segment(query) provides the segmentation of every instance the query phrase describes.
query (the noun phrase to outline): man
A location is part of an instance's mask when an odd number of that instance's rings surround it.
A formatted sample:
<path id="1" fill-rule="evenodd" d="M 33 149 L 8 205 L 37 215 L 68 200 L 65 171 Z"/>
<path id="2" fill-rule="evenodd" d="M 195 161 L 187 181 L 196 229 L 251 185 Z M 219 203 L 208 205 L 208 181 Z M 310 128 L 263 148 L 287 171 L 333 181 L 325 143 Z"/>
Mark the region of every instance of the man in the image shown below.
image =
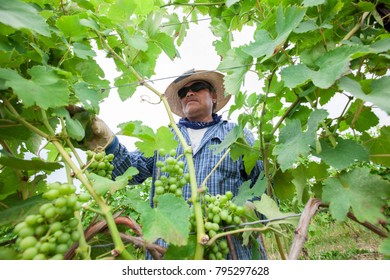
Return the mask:
<path id="1" fill-rule="evenodd" d="M 228 133 L 234 128 L 236 124 L 225 121 L 216 113 L 228 103 L 230 95 L 226 96 L 223 82 L 224 77 L 221 73 L 214 71 L 191 71 L 185 73 L 170 84 L 165 92 L 168 102 L 173 113 L 181 117 L 178 126 L 186 141 L 192 148 L 197 182 L 202 182 L 222 158 L 223 153 L 215 155 L 208 146 L 220 144 Z M 132 178 L 131 184 L 139 184 L 151 176 L 155 182 L 157 172 L 156 157 L 146 158 L 138 151 L 129 152 L 118 140 L 103 122 L 98 119 L 93 126 L 95 144 L 103 146 L 108 143 L 106 154 L 112 153 L 115 157 L 112 163 L 115 167 L 113 171 L 113 177 L 119 176 L 131 166 L 136 167 L 140 173 Z M 224 158 L 222 162 L 212 174 L 207 183 L 208 191 L 211 195 L 224 194 L 230 190 L 236 196 L 240 185 L 247 180 L 255 182 L 264 166 L 260 160 L 250 174 L 246 174 L 242 160 L 233 161 L 229 156 Z M 237 259 L 251 259 L 252 255 L 251 247 L 243 247 L 238 239 L 233 238 Z M 191 197 L 191 190 L 188 183 L 183 189 L 183 196 L 186 201 Z M 246 129 L 244 132 L 246 139 L 251 146 L 254 141 L 253 135 Z M 153 198 L 155 191 L 154 183 L 151 190 L 151 204 L 153 207 Z M 180 144 L 177 150 L 177 154 L 183 154 L 183 148 Z M 260 244 L 260 255 L 266 259 L 264 251 Z M 187 171 L 186 165 L 183 171 Z"/>

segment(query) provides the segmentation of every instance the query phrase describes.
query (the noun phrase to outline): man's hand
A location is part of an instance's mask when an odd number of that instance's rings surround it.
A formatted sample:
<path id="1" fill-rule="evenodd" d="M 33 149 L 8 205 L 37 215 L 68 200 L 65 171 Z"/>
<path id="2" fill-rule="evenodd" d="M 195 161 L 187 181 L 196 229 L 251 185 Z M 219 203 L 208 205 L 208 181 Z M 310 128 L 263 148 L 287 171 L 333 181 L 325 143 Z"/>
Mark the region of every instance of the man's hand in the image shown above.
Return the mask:
<path id="1" fill-rule="evenodd" d="M 104 149 L 112 142 L 114 138 L 114 134 L 109 128 L 105 122 L 96 116 L 92 117 L 91 118 L 86 128 L 86 137 L 82 141 L 78 143 L 82 148 L 90 150 Z M 66 108 L 68 111 L 71 117 L 77 117 L 77 114 L 81 114 L 87 111 L 83 108 L 75 105 L 71 105 Z"/>
<path id="2" fill-rule="evenodd" d="M 109 128 L 104 121 L 103 121 L 97 117 L 94 117 L 92 121 L 91 127 L 92 133 L 88 139 L 86 139 L 86 144 L 89 150 L 95 150 L 99 148 L 105 148 L 112 142 L 114 138 L 114 134 Z"/>

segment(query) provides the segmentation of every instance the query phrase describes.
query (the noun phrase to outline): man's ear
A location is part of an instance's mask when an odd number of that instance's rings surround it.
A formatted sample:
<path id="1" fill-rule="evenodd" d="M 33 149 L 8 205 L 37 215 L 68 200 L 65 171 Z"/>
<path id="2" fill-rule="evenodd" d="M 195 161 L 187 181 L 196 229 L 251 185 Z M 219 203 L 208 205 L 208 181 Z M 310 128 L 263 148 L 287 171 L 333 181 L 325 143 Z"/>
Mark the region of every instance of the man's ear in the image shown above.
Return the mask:
<path id="1" fill-rule="evenodd" d="M 216 103 L 217 101 L 217 94 L 216 93 L 212 93 L 212 99 L 213 103 Z"/>

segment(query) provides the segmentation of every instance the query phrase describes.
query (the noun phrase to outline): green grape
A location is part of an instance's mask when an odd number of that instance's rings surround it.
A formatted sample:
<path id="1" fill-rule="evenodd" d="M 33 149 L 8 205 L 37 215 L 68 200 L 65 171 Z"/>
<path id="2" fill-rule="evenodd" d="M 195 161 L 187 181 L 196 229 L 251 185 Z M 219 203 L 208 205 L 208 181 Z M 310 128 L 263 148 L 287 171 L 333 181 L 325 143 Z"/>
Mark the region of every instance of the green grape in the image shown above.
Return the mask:
<path id="1" fill-rule="evenodd" d="M 53 206 L 49 208 L 45 211 L 44 216 L 47 219 L 54 218 L 57 213 L 55 208 Z"/>
<path id="2" fill-rule="evenodd" d="M 36 227 L 35 232 L 35 236 L 40 237 L 46 234 L 48 230 L 48 226 L 46 225 L 38 225 L 40 226 Z"/>
<path id="3" fill-rule="evenodd" d="M 211 223 L 212 227 L 211 226 L 211 230 L 215 230 L 213 231 L 218 232 L 220 228 L 219 224 L 217 223 Z"/>
<path id="4" fill-rule="evenodd" d="M 79 240 L 81 236 L 79 232 L 77 231 L 73 231 L 71 234 L 71 240 L 75 242 Z"/>
<path id="5" fill-rule="evenodd" d="M 212 229 L 213 227 L 213 223 L 209 222 L 206 222 L 204 225 L 205 229 L 208 231 Z"/>
<path id="6" fill-rule="evenodd" d="M 30 215 L 25 218 L 25 223 L 30 226 L 35 226 L 38 222 L 37 223 L 38 217 L 37 215 Z"/>
<path id="7" fill-rule="evenodd" d="M 24 238 L 20 241 L 20 242 L 19 246 L 21 250 L 26 250 L 28 248 L 36 246 L 37 240 L 34 236 L 28 236 Z"/>
<path id="8" fill-rule="evenodd" d="M 105 153 L 103 152 L 99 152 L 101 153 L 96 153 L 94 159 L 95 157 L 95 160 L 99 162 L 100 161 L 105 157 Z"/>
<path id="9" fill-rule="evenodd" d="M 27 260 L 32 260 L 38 253 L 38 249 L 34 247 L 29 247 L 31 248 L 28 248 L 24 251 L 22 255 L 22 259 Z"/>
<path id="10" fill-rule="evenodd" d="M 215 214 L 213 218 L 213 222 L 217 224 L 219 224 L 221 220 L 220 216 L 217 214 Z"/>
<path id="11" fill-rule="evenodd" d="M 165 191 L 164 187 L 163 187 L 159 186 L 161 187 L 156 187 L 155 191 L 156 193 L 156 194 L 160 195 L 164 193 Z"/>
<path id="12" fill-rule="evenodd" d="M 84 193 L 80 193 L 78 197 L 78 200 L 81 202 L 88 202 L 91 198 L 90 194 L 86 192 L 82 192 Z"/>
<path id="13" fill-rule="evenodd" d="M 245 212 L 245 208 L 242 206 L 237 206 L 235 213 L 240 216 L 244 214 Z"/>
<path id="14" fill-rule="evenodd" d="M 165 156 L 167 153 L 165 149 L 164 148 L 160 148 L 159 151 L 159 155 L 161 156 Z"/>
<path id="15" fill-rule="evenodd" d="M 18 236 L 24 238 L 22 237 L 26 237 L 34 235 L 35 231 L 34 228 L 27 226 L 23 227 L 25 228 L 20 229 L 19 234 L 18 232 Z"/>
<path id="16" fill-rule="evenodd" d="M 169 190 L 172 192 L 176 192 L 177 188 L 177 185 L 173 184 L 169 186 Z"/>
<path id="17" fill-rule="evenodd" d="M 177 151 L 175 149 L 171 149 L 173 150 L 169 150 L 171 151 L 169 152 L 170 156 L 175 157 L 177 155 Z"/>
<path id="18" fill-rule="evenodd" d="M 224 259 L 222 253 L 221 252 L 217 252 L 215 255 L 215 256 L 217 260 L 221 260 Z"/>
<path id="19" fill-rule="evenodd" d="M 59 197 L 60 193 L 61 192 L 57 189 L 51 189 L 49 190 L 42 195 L 42 197 L 49 200 L 53 200 Z"/>
<path id="20" fill-rule="evenodd" d="M 228 211 L 224 209 L 223 211 L 222 209 L 220 213 L 219 213 L 221 220 L 225 221 L 227 220 L 229 215 Z"/>
<path id="21" fill-rule="evenodd" d="M 42 243 L 39 249 L 39 252 L 43 254 L 48 254 L 52 251 L 52 247 L 51 243 L 47 242 L 43 242 L 45 243 Z"/>
<path id="22" fill-rule="evenodd" d="M 62 233 L 57 239 L 57 242 L 60 243 L 64 243 L 64 244 L 68 242 L 71 238 L 71 235 L 69 233 L 65 232 L 66 233 Z"/>
<path id="23" fill-rule="evenodd" d="M 60 197 L 56 199 L 54 203 L 54 204 L 57 208 L 61 208 L 65 206 L 66 206 L 67 202 L 67 199 L 64 197 Z"/>
<path id="24" fill-rule="evenodd" d="M 233 219 L 233 223 L 239 225 L 237 224 L 241 224 L 241 222 L 242 222 L 240 217 L 238 216 L 234 216 Z"/>
<path id="25" fill-rule="evenodd" d="M 182 189 L 178 189 L 175 191 L 175 195 L 178 197 L 181 197 L 183 192 L 182 193 Z"/>
<path id="26" fill-rule="evenodd" d="M 59 253 L 57 254 L 55 254 L 52 258 L 51 256 L 50 260 L 63 260 L 64 258 L 63 257 L 63 253 Z"/>
<path id="27" fill-rule="evenodd" d="M 168 165 L 172 165 L 176 164 L 176 159 L 172 157 L 168 157 L 166 160 L 166 162 Z"/>
<path id="28" fill-rule="evenodd" d="M 49 229 L 51 233 L 54 233 L 58 231 L 61 231 L 62 227 L 62 223 L 59 221 L 57 221 L 51 224 Z"/>
<path id="29" fill-rule="evenodd" d="M 46 260 L 46 256 L 43 254 L 41 253 L 36 255 L 31 259 L 34 260 Z"/>
<path id="30" fill-rule="evenodd" d="M 221 240 L 219 243 L 219 245 L 222 250 L 228 248 L 228 244 L 226 240 Z"/>
<path id="31" fill-rule="evenodd" d="M 229 200 L 233 198 L 233 192 L 229 191 L 228 190 L 225 194 L 226 196 Z"/>

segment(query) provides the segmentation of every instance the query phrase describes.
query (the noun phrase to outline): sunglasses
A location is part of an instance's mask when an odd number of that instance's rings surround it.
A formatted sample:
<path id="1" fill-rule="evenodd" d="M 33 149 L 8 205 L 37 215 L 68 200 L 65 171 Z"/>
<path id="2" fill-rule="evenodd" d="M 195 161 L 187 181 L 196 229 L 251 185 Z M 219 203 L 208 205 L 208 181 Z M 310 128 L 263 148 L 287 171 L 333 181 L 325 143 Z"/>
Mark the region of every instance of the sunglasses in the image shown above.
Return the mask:
<path id="1" fill-rule="evenodd" d="M 185 97 L 190 90 L 193 92 L 198 92 L 204 89 L 207 89 L 212 90 L 212 86 L 209 84 L 205 82 L 196 82 L 191 85 L 190 86 L 181 88 L 178 92 L 178 96 L 182 99 Z"/>

